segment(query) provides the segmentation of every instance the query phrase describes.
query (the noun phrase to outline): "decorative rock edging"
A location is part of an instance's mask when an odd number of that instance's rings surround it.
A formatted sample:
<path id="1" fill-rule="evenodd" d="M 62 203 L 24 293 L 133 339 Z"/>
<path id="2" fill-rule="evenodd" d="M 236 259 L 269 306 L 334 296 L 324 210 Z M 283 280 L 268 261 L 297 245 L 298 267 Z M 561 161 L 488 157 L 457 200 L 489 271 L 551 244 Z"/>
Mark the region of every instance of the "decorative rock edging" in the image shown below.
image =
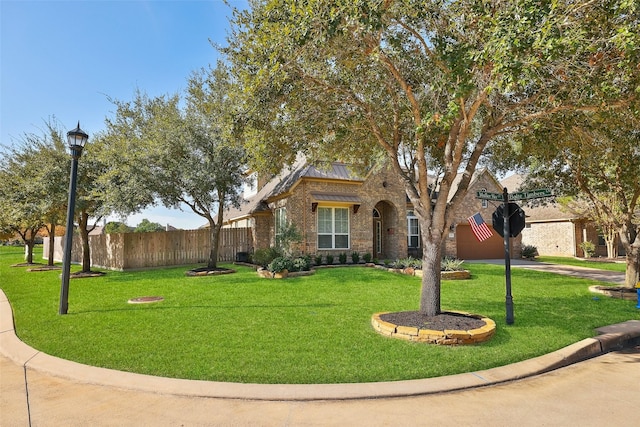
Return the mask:
<path id="1" fill-rule="evenodd" d="M 458 271 L 442 271 L 441 274 L 441 278 L 444 280 L 462 280 L 469 279 L 470 277 L 470 272 L 467 270 L 462 270 Z"/>
<path id="2" fill-rule="evenodd" d="M 632 288 L 623 288 L 614 286 L 609 289 L 605 286 L 590 286 L 589 289 L 590 292 L 597 293 L 605 295 L 609 297 L 627 300 L 635 301 L 637 298 L 637 293 L 636 289 Z"/>
<path id="3" fill-rule="evenodd" d="M 446 330 L 442 331 L 397 325 L 381 320 L 379 316 L 389 312 L 376 313 L 372 317 L 371 322 L 374 329 L 382 335 L 411 341 L 443 345 L 449 345 L 472 344 L 487 341 L 494 335 L 496 328 L 495 322 L 491 319 L 482 316 L 459 311 L 455 311 L 451 310 L 443 313 L 461 314 L 467 316 L 479 319 L 485 322 L 485 326 L 467 331 L 463 330 Z"/>
<path id="4" fill-rule="evenodd" d="M 140 297 L 129 299 L 128 302 L 130 304 L 145 304 L 163 301 L 164 299 L 163 297 L 157 296 L 143 296 L 145 297 Z"/>
<path id="5" fill-rule="evenodd" d="M 461 270 L 457 271 L 441 271 L 441 279 L 446 280 L 462 280 L 470 278 L 470 272 L 467 270 Z M 419 277 L 423 277 L 423 271 L 419 269 L 410 268 L 410 267 L 402 269 L 388 268 L 383 266 L 375 265 L 370 265 L 390 272 L 402 274 Z"/>
<path id="6" fill-rule="evenodd" d="M 222 270 L 205 270 L 199 271 L 189 270 L 184 274 L 191 277 L 199 276 L 220 275 L 236 273 L 236 270 L 232 269 L 226 269 Z"/>
<path id="7" fill-rule="evenodd" d="M 272 272 L 268 270 L 260 267 L 257 271 L 258 275 L 263 278 L 274 279 L 282 279 L 290 277 L 296 277 L 309 276 L 315 274 L 315 270 L 313 269 L 306 271 L 290 272 L 286 270 L 282 272 Z"/>

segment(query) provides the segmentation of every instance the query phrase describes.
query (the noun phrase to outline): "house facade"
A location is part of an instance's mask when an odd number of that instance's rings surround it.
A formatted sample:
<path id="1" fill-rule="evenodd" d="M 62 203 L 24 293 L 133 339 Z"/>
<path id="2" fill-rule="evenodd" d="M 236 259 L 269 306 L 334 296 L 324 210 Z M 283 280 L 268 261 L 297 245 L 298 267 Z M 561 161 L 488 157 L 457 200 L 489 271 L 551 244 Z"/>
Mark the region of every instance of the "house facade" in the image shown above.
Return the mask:
<path id="1" fill-rule="evenodd" d="M 224 216 L 225 227 L 250 227 L 253 231 L 253 250 L 275 246 L 280 230 L 288 225 L 293 225 L 302 238 L 294 249 L 294 253 L 332 255 L 355 252 L 372 254 L 372 258 L 382 260 L 421 256 L 419 226 L 402 184 L 388 165 L 380 165 L 362 177 L 350 170 L 346 164 L 336 162 L 324 167 L 315 167 L 301 160 L 268 181 L 257 180 L 254 187 L 245 192 L 245 202 L 237 209 L 227 209 Z M 449 231 L 443 247 L 443 254 L 463 259 L 504 257 L 503 239 L 495 233 L 494 237 L 479 243 L 468 226 L 467 218 L 477 212 L 481 213 L 487 223 L 491 225 L 491 214 L 496 208 L 475 197 L 477 191 L 501 191 L 500 183 L 487 171 L 480 171 L 474 175 L 467 196 L 454 215 L 454 224 Z M 513 239 L 517 249 L 519 257 L 519 239 Z"/>
<path id="2" fill-rule="evenodd" d="M 594 222 L 588 218 L 563 210 L 559 204 L 552 201 L 547 203 L 526 206 L 522 206 L 526 215 L 526 224 L 522 233 L 522 244 L 536 247 L 540 256 L 585 257 L 581 244 L 588 241 L 595 245 L 595 256 L 602 257 L 608 257 L 606 244 L 600 232 Z M 508 188 L 508 192 L 520 191 L 524 176 L 515 174 L 501 181 L 501 185 Z M 624 249 L 618 241 L 618 254 L 624 254 Z"/>

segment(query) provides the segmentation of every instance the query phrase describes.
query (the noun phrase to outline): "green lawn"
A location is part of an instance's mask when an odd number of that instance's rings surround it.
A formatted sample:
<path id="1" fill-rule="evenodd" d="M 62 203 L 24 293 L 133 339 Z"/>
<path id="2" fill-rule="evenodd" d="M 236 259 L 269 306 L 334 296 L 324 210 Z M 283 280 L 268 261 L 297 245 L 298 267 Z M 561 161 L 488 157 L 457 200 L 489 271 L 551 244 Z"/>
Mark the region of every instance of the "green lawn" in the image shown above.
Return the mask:
<path id="1" fill-rule="evenodd" d="M 569 257 L 540 256 L 535 259 L 539 261 L 547 263 L 569 265 L 612 271 L 625 272 L 626 267 L 626 263 L 597 261 L 591 261 Z"/>
<path id="2" fill-rule="evenodd" d="M 320 269 L 314 276 L 276 280 L 261 279 L 250 268 L 238 267 L 235 274 L 211 277 L 185 277 L 185 267 L 133 272 L 109 272 L 105 277 L 71 280 L 68 315 L 58 315 L 60 272 L 26 272 L 24 267 L 9 266 L 22 261 L 23 249 L 0 247 L 0 285 L 12 304 L 18 336 L 26 343 L 48 354 L 91 365 L 161 376 L 207 380 L 262 383 L 328 383 L 386 381 L 432 377 L 484 369 L 511 363 L 553 351 L 593 335 L 595 327 L 640 318 L 634 302 L 607 298 L 589 293 L 588 288 L 594 282 L 521 269 L 512 269 L 515 325 L 505 326 L 503 266 L 471 264 L 472 280 L 444 281 L 442 287 L 442 307 L 485 315 L 497 321 L 497 332 L 491 341 L 479 345 L 452 347 L 412 343 L 383 337 L 374 332 L 370 324 L 371 314 L 382 311 L 416 310 L 419 302 L 420 279 L 368 268 Z M 164 302 L 132 306 L 127 300 L 141 296 L 163 296 Z"/>

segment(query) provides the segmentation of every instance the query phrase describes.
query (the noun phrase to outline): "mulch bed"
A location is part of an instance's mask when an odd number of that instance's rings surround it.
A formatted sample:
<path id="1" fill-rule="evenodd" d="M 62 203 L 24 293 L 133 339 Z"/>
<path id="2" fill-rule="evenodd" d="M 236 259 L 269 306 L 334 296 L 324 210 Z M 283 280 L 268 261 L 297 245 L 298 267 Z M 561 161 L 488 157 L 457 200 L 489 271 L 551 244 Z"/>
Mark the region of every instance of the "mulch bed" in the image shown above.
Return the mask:
<path id="1" fill-rule="evenodd" d="M 617 286 L 594 286 L 589 288 L 591 291 L 606 295 L 613 298 L 617 298 L 627 300 L 635 300 L 637 297 L 637 288 L 632 288 Z"/>
<path id="2" fill-rule="evenodd" d="M 236 272 L 236 270 L 218 267 L 214 268 L 205 267 L 201 267 L 186 271 L 185 274 L 188 276 L 200 276 L 215 275 L 230 274 Z"/>
<path id="3" fill-rule="evenodd" d="M 479 328 L 485 325 L 484 321 L 480 319 L 459 314 L 451 313 L 444 313 L 434 316 L 426 316 L 417 311 L 406 311 L 402 312 L 387 313 L 379 316 L 381 320 L 400 326 L 415 327 L 419 329 L 426 329 L 442 331 L 447 330 L 470 330 Z"/>
<path id="4" fill-rule="evenodd" d="M 71 273 L 70 275 L 70 279 L 85 278 L 96 277 L 100 277 L 106 275 L 106 273 L 104 272 L 93 271 L 90 271 L 86 272 L 79 272 Z"/>

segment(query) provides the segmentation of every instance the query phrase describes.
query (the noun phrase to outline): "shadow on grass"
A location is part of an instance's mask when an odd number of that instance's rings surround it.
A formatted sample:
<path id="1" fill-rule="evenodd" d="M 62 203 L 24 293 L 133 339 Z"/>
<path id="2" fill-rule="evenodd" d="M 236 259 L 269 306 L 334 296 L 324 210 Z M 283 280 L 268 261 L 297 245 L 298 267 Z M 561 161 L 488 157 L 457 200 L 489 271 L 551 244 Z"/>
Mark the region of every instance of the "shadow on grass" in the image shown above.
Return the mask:
<path id="1" fill-rule="evenodd" d="M 231 306 L 209 305 L 168 306 L 161 306 L 162 302 L 155 302 L 147 304 L 129 304 L 125 307 L 120 308 L 102 309 L 74 311 L 67 314 L 69 316 L 88 314 L 99 313 L 138 311 L 176 310 L 209 309 L 217 310 L 238 309 L 276 309 L 299 308 L 333 308 L 337 304 L 302 304 L 280 305 L 239 305 Z"/>

